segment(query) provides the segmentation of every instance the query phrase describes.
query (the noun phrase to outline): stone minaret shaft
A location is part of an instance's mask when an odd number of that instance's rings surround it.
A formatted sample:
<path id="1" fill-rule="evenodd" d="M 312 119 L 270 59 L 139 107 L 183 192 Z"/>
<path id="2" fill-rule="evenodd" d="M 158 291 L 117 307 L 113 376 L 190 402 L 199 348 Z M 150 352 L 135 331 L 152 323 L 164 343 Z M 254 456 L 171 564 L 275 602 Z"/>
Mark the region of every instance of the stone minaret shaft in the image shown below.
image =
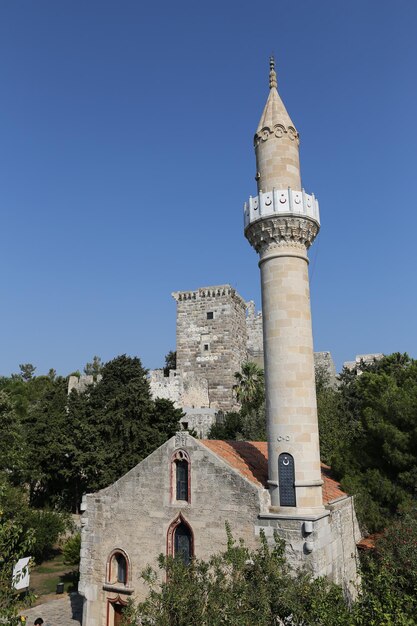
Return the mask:
<path id="1" fill-rule="evenodd" d="M 256 153 L 258 194 L 245 204 L 245 235 L 260 256 L 266 397 L 269 466 L 268 473 L 272 512 L 287 514 L 318 514 L 322 509 L 322 495 L 311 317 L 307 251 L 320 229 L 318 203 L 313 195 L 307 195 L 301 187 L 299 160 L 299 136 L 278 94 L 274 60 L 270 60 L 270 93 L 254 139 Z"/>

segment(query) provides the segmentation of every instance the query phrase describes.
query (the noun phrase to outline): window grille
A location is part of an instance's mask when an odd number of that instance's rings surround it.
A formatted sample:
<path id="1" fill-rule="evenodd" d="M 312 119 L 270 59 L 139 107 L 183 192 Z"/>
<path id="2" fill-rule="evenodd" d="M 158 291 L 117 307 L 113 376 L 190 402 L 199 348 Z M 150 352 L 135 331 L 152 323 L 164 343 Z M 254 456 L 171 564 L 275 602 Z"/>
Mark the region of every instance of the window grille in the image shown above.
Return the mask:
<path id="1" fill-rule="evenodd" d="M 295 485 L 294 484 L 295 480 L 294 459 L 291 454 L 283 453 L 279 455 L 278 462 L 279 486 L 280 502 L 280 506 L 284 506 L 295 507 L 296 505 Z"/>
<path id="2" fill-rule="evenodd" d="M 178 460 L 175 462 L 176 466 L 176 499 L 188 501 L 188 462 L 185 460 Z"/>
<path id="3" fill-rule="evenodd" d="M 180 557 L 183 562 L 187 565 L 190 563 L 192 556 L 192 538 L 190 529 L 183 523 L 180 523 L 175 530 L 174 543 L 174 555 Z"/>
<path id="4" fill-rule="evenodd" d="M 121 583 L 126 584 L 127 566 L 126 560 L 124 556 L 122 554 L 118 553 L 115 555 L 115 559 L 117 566 L 117 582 Z"/>

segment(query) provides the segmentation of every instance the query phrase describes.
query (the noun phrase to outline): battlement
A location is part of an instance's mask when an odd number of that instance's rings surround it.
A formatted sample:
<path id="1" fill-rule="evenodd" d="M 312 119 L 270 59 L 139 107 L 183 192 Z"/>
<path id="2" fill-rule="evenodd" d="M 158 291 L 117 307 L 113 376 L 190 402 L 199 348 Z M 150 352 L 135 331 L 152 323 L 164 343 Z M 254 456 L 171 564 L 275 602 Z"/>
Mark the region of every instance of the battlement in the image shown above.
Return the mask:
<path id="1" fill-rule="evenodd" d="M 189 301 L 203 300 L 201 299 L 211 298 L 230 297 L 240 302 L 246 308 L 246 304 L 243 299 L 231 285 L 226 284 L 224 285 L 220 285 L 203 287 L 193 291 L 182 291 L 174 292 L 170 295 L 178 302 Z"/>
<path id="2" fill-rule="evenodd" d="M 75 375 L 70 375 L 68 381 L 68 396 L 72 390 L 76 390 L 79 393 L 84 393 L 89 386 L 94 385 L 102 380 L 102 375 L 99 373 L 96 377 L 92 375 L 83 375 L 79 376 Z"/>
<path id="3" fill-rule="evenodd" d="M 371 353 L 367 354 L 360 354 L 356 356 L 354 361 L 348 361 L 344 362 L 343 367 L 351 371 L 355 371 L 359 374 L 363 372 L 361 372 L 361 367 L 362 363 L 365 365 L 370 365 L 382 359 L 385 356 L 381 353 Z"/>

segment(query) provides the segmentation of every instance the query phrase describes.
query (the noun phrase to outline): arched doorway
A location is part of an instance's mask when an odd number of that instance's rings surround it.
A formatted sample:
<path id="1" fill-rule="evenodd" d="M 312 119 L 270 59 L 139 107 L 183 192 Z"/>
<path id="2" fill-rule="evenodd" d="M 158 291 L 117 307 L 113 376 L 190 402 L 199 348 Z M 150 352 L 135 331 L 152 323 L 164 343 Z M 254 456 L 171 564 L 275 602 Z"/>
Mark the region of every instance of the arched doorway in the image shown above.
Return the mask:
<path id="1" fill-rule="evenodd" d="M 108 600 L 107 621 L 107 626 L 121 626 L 122 622 L 122 614 L 123 610 L 128 603 L 124 601 L 118 595 L 117 598 Z"/>

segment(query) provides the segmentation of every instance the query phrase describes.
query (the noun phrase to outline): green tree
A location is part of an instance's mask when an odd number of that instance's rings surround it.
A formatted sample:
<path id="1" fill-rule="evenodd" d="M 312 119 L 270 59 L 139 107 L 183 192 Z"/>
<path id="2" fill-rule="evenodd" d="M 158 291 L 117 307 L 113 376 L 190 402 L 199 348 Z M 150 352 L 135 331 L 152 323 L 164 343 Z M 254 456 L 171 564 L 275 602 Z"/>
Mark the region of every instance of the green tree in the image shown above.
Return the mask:
<path id="1" fill-rule="evenodd" d="M 97 490 L 110 484 L 129 470 L 163 443 L 176 432 L 182 411 L 174 408 L 170 401 L 161 399 L 152 400 L 146 373 L 139 359 L 122 355 L 105 364 L 102 370 L 102 378 L 95 386 L 91 386 L 86 392 L 79 394 L 75 391 L 71 393 L 68 402 L 67 417 L 72 435 L 71 444 L 67 452 L 71 470 L 68 474 L 74 489 L 75 497 L 78 503 L 83 492 L 87 490 Z"/>
<path id="2" fill-rule="evenodd" d="M 233 387 L 237 400 L 241 405 L 240 411 L 226 413 L 224 417 L 211 427 L 208 436 L 211 439 L 265 441 L 266 436 L 265 396 L 264 377 L 263 369 L 253 362 L 247 362 L 242 365 L 241 372 L 235 372 L 236 383 Z"/>
<path id="3" fill-rule="evenodd" d="M 0 391 L 0 471 L 6 471 L 14 482 L 18 483 L 22 481 L 22 475 L 25 469 L 25 460 L 26 449 L 24 443 L 24 437 L 21 420 L 14 409 L 10 396 L 4 391 Z"/>
<path id="4" fill-rule="evenodd" d="M 95 381 L 96 379 L 97 381 L 97 375 L 98 377 L 101 373 L 104 366 L 102 362 L 100 357 L 96 356 L 94 356 L 92 362 L 88 362 L 84 368 L 84 373 L 87 375 L 92 375 Z"/>
<path id="5" fill-rule="evenodd" d="M 382 535 L 376 542 L 375 549 L 366 555 L 362 560 L 362 582 L 360 590 L 360 595 L 354 608 L 355 624 L 362 625 L 410 626 L 416 624 L 415 616 L 417 612 L 417 512 L 416 508 L 412 507 L 399 514 L 388 526 Z"/>
<path id="6" fill-rule="evenodd" d="M 266 422 L 266 417 L 265 404 L 263 401 L 257 408 L 241 409 L 242 421 L 242 429 L 243 439 L 253 441 L 267 441 Z"/>
<path id="7" fill-rule="evenodd" d="M 245 410 L 257 409 L 263 404 L 265 395 L 264 386 L 264 373 L 262 368 L 261 368 L 255 363 L 249 361 L 242 364 L 241 368 L 241 372 L 236 372 L 235 375 L 236 383 L 233 387 L 237 400 Z"/>
<path id="8" fill-rule="evenodd" d="M 0 466 L 6 469 L 5 462 L 11 471 L 10 475 L 14 482 L 22 484 L 29 484 L 35 479 L 34 472 L 37 466 L 37 459 L 43 446 L 43 439 L 36 436 L 32 431 L 34 420 L 32 415 L 34 408 L 50 390 L 54 388 L 55 381 L 48 376 L 34 376 L 26 381 L 19 377 L 14 375 L 9 378 L 4 377 L 0 379 L 0 393 L 2 394 L 0 402 L 0 448 L 3 443 Z M 14 460 L 10 461 L 12 455 Z"/>
<path id="9" fill-rule="evenodd" d="M 42 388 L 37 390 L 36 399 L 32 398 L 24 423 L 28 454 L 27 482 L 30 489 L 30 501 L 33 506 L 51 506 L 66 507 L 69 500 L 74 497 L 75 486 L 72 482 L 73 474 L 70 455 L 74 435 L 69 419 L 67 408 L 67 380 L 61 377 L 54 379 L 44 377 Z"/>
<path id="10" fill-rule="evenodd" d="M 316 381 L 316 389 L 318 420 L 320 439 L 320 450 L 321 460 L 326 463 L 332 465 L 334 457 L 338 455 L 340 451 L 340 441 L 350 437 L 349 424 L 344 418 L 341 408 L 341 395 L 338 389 L 331 385 L 328 371 L 323 367 L 318 366 L 315 371 Z"/>
<path id="11" fill-rule="evenodd" d="M 36 369 L 37 368 L 30 363 L 25 363 L 27 364 L 21 364 L 19 365 L 20 371 L 20 377 L 26 382 L 30 380 L 34 377 L 34 373 Z"/>
<path id="12" fill-rule="evenodd" d="M 211 426 L 208 435 L 208 439 L 229 440 L 244 439 L 243 434 L 243 430 L 242 417 L 240 412 L 227 412 L 224 416 Z"/>
<path id="13" fill-rule="evenodd" d="M 393 579 L 393 587 L 395 591 L 404 597 L 411 598 L 414 603 L 414 607 L 417 611 L 417 506 L 414 504 L 398 514 L 385 530 L 382 536 L 377 540 L 373 557 L 379 565 L 379 569 L 384 568 L 390 572 Z"/>
<path id="14" fill-rule="evenodd" d="M 30 556 L 34 540 L 33 533 L 30 529 L 24 529 L 19 521 L 6 515 L 3 509 L 4 492 L 7 482 L 4 477 L 0 476 L 0 622 L 7 624 L 9 626 L 17 626 L 21 620 L 17 617 L 19 606 L 19 597 L 12 587 L 12 582 L 18 582 L 13 580 L 13 568 L 19 559 L 23 557 Z"/>
<path id="15" fill-rule="evenodd" d="M 2 518 L 4 522 L 8 521 L 13 522 L 21 529 L 23 534 L 30 534 L 32 538 L 31 556 L 40 562 L 50 556 L 54 547 L 59 541 L 61 536 L 70 527 L 70 521 L 68 516 L 59 512 L 43 509 L 41 510 L 30 508 L 28 494 L 25 488 L 15 486 L 10 484 L 8 476 L 0 474 L 1 497 L 0 502 L 0 509 L 2 512 Z"/>
<path id="16" fill-rule="evenodd" d="M 25 382 L 20 378 L 0 379 L 0 431 L 4 436 L 0 443 L 0 448 L 3 452 L 0 467 L 10 470 L 17 467 L 17 462 L 22 460 L 20 483 L 29 486 L 30 502 L 33 507 L 50 507 L 77 512 L 84 492 L 101 488 L 113 482 L 160 445 L 178 429 L 178 422 L 183 413 L 166 400 L 152 400 L 146 375 L 139 359 L 121 356 L 101 366 L 98 357 L 93 360 L 94 371 L 101 371 L 102 379 L 81 393 L 74 391 L 68 396 L 68 382 L 65 378 L 53 376 L 34 377 Z"/>
<path id="17" fill-rule="evenodd" d="M 416 626 L 415 607 L 409 598 L 400 593 L 395 587 L 395 578 L 387 568 L 379 566 L 371 560 L 362 573 L 361 593 L 357 601 L 352 608 L 351 621 L 347 623 L 356 626 Z"/>
<path id="18" fill-rule="evenodd" d="M 169 371 L 171 370 L 175 370 L 177 366 L 177 355 L 176 351 L 169 351 L 165 357 L 165 364 L 163 369 L 164 371 L 164 376 L 169 376 Z"/>
<path id="19" fill-rule="evenodd" d="M 80 532 L 78 532 L 67 540 L 63 547 L 64 564 L 67 564 L 79 566 L 80 560 L 81 540 L 81 536 Z"/>
<path id="20" fill-rule="evenodd" d="M 340 414 L 345 423 L 343 434 L 333 464 L 342 480 L 342 486 L 351 493 L 356 494 L 356 506 L 363 526 L 371 532 L 382 529 L 399 508 L 415 498 L 417 479 L 417 362 L 404 354 L 395 353 L 367 366 L 363 365 L 359 376 L 346 371 L 341 374 L 340 397 Z"/>
<path id="21" fill-rule="evenodd" d="M 131 603 L 124 616 L 126 626 L 136 624 L 139 614 L 143 625 L 163 626 L 216 625 L 244 626 L 255 624 L 259 626 L 269 626 L 280 623 L 295 626 L 305 624 L 312 626 L 341 626 L 349 623 L 349 611 L 344 601 L 341 589 L 325 579 L 313 580 L 308 573 L 292 571 L 284 559 L 284 544 L 276 536 L 274 545 L 269 547 L 264 535 L 261 535 L 261 545 L 256 549 L 250 550 L 241 542 L 235 542 L 227 529 L 228 540 L 226 551 L 212 557 L 207 561 L 194 559 L 189 566 L 183 564 L 181 560 L 160 556 L 159 565 L 163 572 L 162 581 L 155 571 L 148 568 L 144 573 L 144 578 L 150 589 L 147 599 L 136 607 Z"/>
<path id="22" fill-rule="evenodd" d="M 193 624 L 212 626 L 219 624 L 234 626 L 273 626 L 277 624 L 286 626 L 416 626 L 417 592 L 415 575 L 417 558 L 417 531 L 416 512 L 408 512 L 390 526 L 384 538 L 378 542 L 376 552 L 366 559 L 362 569 L 362 580 L 356 600 L 348 602 L 341 588 L 325 578 L 313 578 L 307 570 L 293 570 L 284 559 L 284 544 L 276 535 L 274 545 L 269 546 L 263 534 L 260 538 L 260 547 L 250 550 L 241 542 L 235 542 L 228 529 L 227 549 L 205 561 L 194 559 L 188 567 L 180 560 L 160 555 L 159 565 L 162 575 L 150 568 L 145 569 L 142 575 L 150 590 L 145 601 L 137 605 L 131 602 L 124 613 L 124 626 L 135 626 L 140 615 L 142 626 L 186 626 Z M 411 568 L 411 576 L 406 575 Z"/>
<path id="23" fill-rule="evenodd" d="M 62 538 L 66 531 L 70 529 L 71 523 L 69 516 L 62 512 L 45 509 L 38 510 L 27 509 L 25 528 L 33 530 L 34 540 L 32 555 L 36 562 L 40 563 L 52 557 L 55 549 L 60 543 Z"/>

